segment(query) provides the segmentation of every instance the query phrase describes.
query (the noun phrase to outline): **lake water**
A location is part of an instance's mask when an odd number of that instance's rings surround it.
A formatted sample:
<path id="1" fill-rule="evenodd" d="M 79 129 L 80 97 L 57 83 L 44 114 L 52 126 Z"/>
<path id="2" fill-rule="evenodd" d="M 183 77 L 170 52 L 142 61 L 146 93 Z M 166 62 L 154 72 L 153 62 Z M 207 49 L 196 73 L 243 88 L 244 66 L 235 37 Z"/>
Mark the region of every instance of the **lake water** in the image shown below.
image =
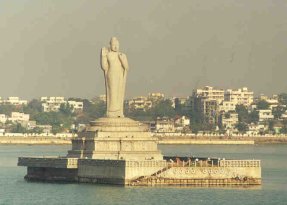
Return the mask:
<path id="1" fill-rule="evenodd" d="M 263 185 L 251 189 L 239 188 L 207 188 L 177 187 L 123 187 L 102 185 L 80 184 L 61 184 L 26 182 L 23 178 L 26 172 L 26 167 L 17 167 L 17 157 L 22 156 L 65 155 L 70 146 L 38 146 L 16 145 L 0 145 L 0 204 L 39 205 L 64 204 L 81 204 L 85 205 L 94 204 L 141 204 L 139 205 L 152 204 L 157 205 L 164 204 L 230 204 L 234 205 L 261 204 L 273 204 L 280 205 L 287 204 L 287 145 L 274 145 L 269 145 L 166 145 L 159 146 L 164 155 L 192 156 L 191 155 L 199 156 L 220 157 L 240 159 L 262 159 L 262 169 Z"/>

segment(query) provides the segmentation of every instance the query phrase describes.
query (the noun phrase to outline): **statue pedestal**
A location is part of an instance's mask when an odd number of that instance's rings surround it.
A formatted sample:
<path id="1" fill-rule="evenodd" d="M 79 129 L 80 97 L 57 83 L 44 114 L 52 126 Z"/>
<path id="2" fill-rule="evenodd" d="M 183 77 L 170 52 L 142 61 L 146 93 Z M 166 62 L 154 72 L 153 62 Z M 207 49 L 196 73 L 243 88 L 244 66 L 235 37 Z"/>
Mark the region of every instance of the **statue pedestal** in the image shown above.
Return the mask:
<path id="1" fill-rule="evenodd" d="M 152 138 L 146 126 L 138 122 L 128 118 L 101 118 L 92 122 L 91 122 L 89 127 L 83 132 L 78 134 L 77 138 L 72 140 L 72 150 L 68 151 L 67 157 L 75 158 L 94 159 L 124 160 L 162 160 L 163 157 L 157 147 L 157 140 Z"/>

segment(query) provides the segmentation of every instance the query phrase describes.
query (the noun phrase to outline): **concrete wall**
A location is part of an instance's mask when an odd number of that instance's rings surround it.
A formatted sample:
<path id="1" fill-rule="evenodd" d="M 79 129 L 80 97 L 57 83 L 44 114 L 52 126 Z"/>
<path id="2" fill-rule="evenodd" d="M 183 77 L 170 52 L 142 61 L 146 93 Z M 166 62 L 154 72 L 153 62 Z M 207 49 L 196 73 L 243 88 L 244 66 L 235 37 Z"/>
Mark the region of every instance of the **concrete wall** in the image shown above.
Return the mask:
<path id="1" fill-rule="evenodd" d="M 120 184 L 124 184 L 125 178 L 125 161 L 123 160 L 105 160 L 85 159 L 81 159 L 83 160 L 79 160 L 78 177 L 79 182 L 94 183 L 101 183 Z"/>
<path id="2" fill-rule="evenodd" d="M 158 177 L 166 178 L 181 179 L 226 179 L 235 178 L 244 179 L 244 177 L 250 178 L 254 178 L 258 179 L 261 178 L 261 168 L 259 167 L 173 167 L 158 175 Z"/>
<path id="3" fill-rule="evenodd" d="M 51 157 L 45 156 L 47 157 L 19 157 L 18 160 L 18 166 L 37 167 L 64 168 L 68 168 L 76 169 L 78 166 L 78 159 L 76 158 L 67 158 L 55 157 Z"/>
<path id="4" fill-rule="evenodd" d="M 0 139 L 0 144 L 71 144 L 71 140 L 69 139 L 65 139 L 49 137 L 7 137 L 1 136 Z"/>
<path id="5" fill-rule="evenodd" d="M 134 179 L 143 176 L 149 176 L 153 174 L 167 166 L 167 164 L 165 160 L 159 160 L 157 161 L 152 160 L 148 161 L 126 161 L 126 165 L 125 176 L 126 180 Z"/>
<path id="6" fill-rule="evenodd" d="M 39 181 L 58 182 L 76 182 L 77 180 L 77 169 L 56 168 L 46 167 L 27 167 L 27 174 L 25 177 L 26 180 L 33 181 Z"/>

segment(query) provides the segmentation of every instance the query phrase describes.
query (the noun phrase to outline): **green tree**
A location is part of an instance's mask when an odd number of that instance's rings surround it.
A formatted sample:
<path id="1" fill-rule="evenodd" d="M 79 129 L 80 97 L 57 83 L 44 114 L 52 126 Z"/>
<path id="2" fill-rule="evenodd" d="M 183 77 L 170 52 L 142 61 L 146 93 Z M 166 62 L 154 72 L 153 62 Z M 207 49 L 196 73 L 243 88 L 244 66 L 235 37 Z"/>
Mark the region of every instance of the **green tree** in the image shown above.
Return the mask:
<path id="1" fill-rule="evenodd" d="M 254 110 L 248 114 L 248 119 L 247 123 L 257 123 L 259 120 L 259 114 L 257 110 Z"/>
<path id="2" fill-rule="evenodd" d="M 30 118 L 33 120 L 34 120 L 34 116 L 38 114 L 40 112 L 42 112 L 42 105 L 41 101 L 37 100 L 38 99 L 34 99 L 30 101 L 27 105 L 23 107 L 23 112 L 26 114 L 30 114 Z"/>
<path id="3" fill-rule="evenodd" d="M 91 103 L 89 100 L 85 99 L 83 101 L 83 112 L 78 114 L 77 117 L 76 123 L 80 123 L 85 124 L 89 123 L 91 121 L 104 116 L 106 112 L 106 103 L 103 101 L 96 101 L 95 103 Z"/>
<path id="4" fill-rule="evenodd" d="M 12 112 L 17 112 L 21 111 L 22 107 L 17 107 L 14 105 L 7 104 L 3 104 L 1 105 L 0 106 L 0 113 L 3 114 L 7 115 L 11 115 Z"/>
<path id="5" fill-rule="evenodd" d="M 276 106 L 278 107 L 274 107 L 272 110 L 272 114 L 274 115 L 274 119 L 280 119 L 282 114 L 286 111 L 286 108 L 282 106 Z"/>
<path id="6" fill-rule="evenodd" d="M 31 133 L 35 133 L 39 134 L 43 133 L 43 128 L 37 127 L 36 127 L 31 130 L 28 131 Z"/>
<path id="7" fill-rule="evenodd" d="M 13 124 L 11 128 L 11 132 L 14 133 L 27 133 L 27 129 L 23 127 L 20 123 L 15 123 L 17 124 Z"/>
<path id="8" fill-rule="evenodd" d="M 287 93 L 282 93 L 278 95 L 278 99 L 279 103 L 283 105 L 287 105 Z"/>
<path id="9" fill-rule="evenodd" d="M 247 124 L 243 122 L 238 122 L 240 123 L 236 124 L 236 127 L 240 133 L 244 133 L 242 134 L 246 133 L 247 130 L 248 132 L 248 125 Z"/>
<path id="10" fill-rule="evenodd" d="M 162 100 L 155 105 L 151 110 L 152 116 L 153 114 L 153 119 L 156 119 L 158 117 L 167 117 L 174 118 L 175 116 L 175 111 L 172 105 L 172 102 L 168 99 L 164 100 Z"/>
<path id="11" fill-rule="evenodd" d="M 64 103 L 60 105 L 59 112 L 65 115 L 70 116 L 73 114 L 73 108 L 70 104 L 66 103 Z"/>
<path id="12" fill-rule="evenodd" d="M 264 110 L 269 109 L 269 103 L 268 102 L 264 100 L 261 100 L 257 102 L 257 109 L 260 110 Z"/>
<path id="13" fill-rule="evenodd" d="M 268 129 L 270 133 L 271 131 L 274 135 L 275 132 L 274 125 L 275 125 L 275 121 L 273 120 L 269 120 L 268 123 Z"/>
<path id="14" fill-rule="evenodd" d="M 249 116 L 247 108 L 243 105 L 236 105 L 236 111 L 238 114 L 238 118 L 239 122 L 245 122 L 245 124 L 248 120 Z"/>

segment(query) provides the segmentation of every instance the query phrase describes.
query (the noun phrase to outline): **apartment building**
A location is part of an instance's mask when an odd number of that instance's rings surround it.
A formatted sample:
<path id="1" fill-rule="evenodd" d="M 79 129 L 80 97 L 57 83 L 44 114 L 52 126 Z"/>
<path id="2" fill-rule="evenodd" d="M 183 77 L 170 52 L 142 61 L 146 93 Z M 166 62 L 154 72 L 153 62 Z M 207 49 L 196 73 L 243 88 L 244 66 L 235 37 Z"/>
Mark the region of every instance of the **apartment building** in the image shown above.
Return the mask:
<path id="1" fill-rule="evenodd" d="M 17 106 L 20 105 L 27 105 L 28 103 L 28 101 L 26 100 L 22 100 L 18 97 L 8 97 L 8 99 L 6 100 L 1 100 L 0 102 L 5 104 L 9 104 Z"/>
<path id="2" fill-rule="evenodd" d="M 130 110 L 140 110 L 145 111 L 151 108 L 152 106 L 152 101 L 148 99 L 149 98 L 143 96 L 139 96 L 139 97 L 134 98 L 130 100 L 128 100 L 128 105 Z"/>
<path id="3" fill-rule="evenodd" d="M 211 100 L 216 100 L 218 104 L 222 102 L 224 99 L 224 90 L 222 89 L 216 89 L 210 86 L 206 86 L 200 89 L 197 89 L 193 90 L 193 96 L 196 97 L 203 97 L 207 100 L 213 101 Z"/>
<path id="4" fill-rule="evenodd" d="M 228 89 L 226 90 L 224 96 L 224 100 L 232 102 L 236 104 L 241 104 L 247 106 L 251 105 L 253 103 L 254 99 L 254 93 L 253 91 L 249 91 L 247 87 L 242 87 L 244 88 L 236 89 L 238 90 Z"/>

